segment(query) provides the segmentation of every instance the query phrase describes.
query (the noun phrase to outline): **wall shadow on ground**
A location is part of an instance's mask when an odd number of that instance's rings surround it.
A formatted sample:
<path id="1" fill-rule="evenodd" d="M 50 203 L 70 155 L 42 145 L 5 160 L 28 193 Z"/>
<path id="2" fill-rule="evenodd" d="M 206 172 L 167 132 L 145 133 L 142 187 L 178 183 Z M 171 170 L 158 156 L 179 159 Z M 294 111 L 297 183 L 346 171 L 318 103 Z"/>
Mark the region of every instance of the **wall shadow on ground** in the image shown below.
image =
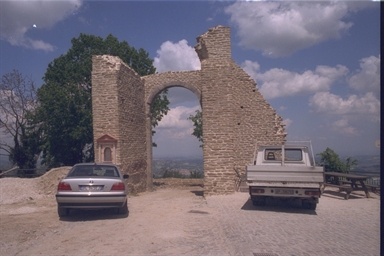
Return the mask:
<path id="1" fill-rule="evenodd" d="M 311 210 L 302 208 L 301 203 L 296 202 L 284 201 L 278 199 L 274 200 L 267 200 L 265 206 L 254 206 L 251 199 L 248 199 L 245 203 L 241 208 L 242 210 L 253 211 L 275 212 L 280 212 L 296 214 L 298 214 L 317 215 L 316 210 Z"/>

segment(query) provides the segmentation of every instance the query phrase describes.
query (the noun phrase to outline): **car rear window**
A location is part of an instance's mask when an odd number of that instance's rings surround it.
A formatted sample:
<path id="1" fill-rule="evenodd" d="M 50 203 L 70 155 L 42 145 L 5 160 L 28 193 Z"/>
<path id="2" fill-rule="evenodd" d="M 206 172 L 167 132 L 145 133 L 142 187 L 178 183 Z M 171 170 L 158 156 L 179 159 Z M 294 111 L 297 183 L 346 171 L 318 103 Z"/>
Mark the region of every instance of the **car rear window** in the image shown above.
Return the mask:
<path id="1" fill-rule="evenodd" d="M 302 161 L 302 153 L 301 149 L 285 149 L 285 156 L 284 161 Z M 265 152 L 264 156 L 264 160 L 271 161 L 281 161 L 282 159 L 282 150 L 280 149 L 266 149 Z"/>
<path id="2" fill-rule="evenodd" d="M 98 177 L 96 176 L 103 177 L 119 177 L 119 174 L 117 168 L 113 166 L 98 165 L 92 166 L 85 166 L 79 165 L 81 166 L 75 166 L 68 175 L 67 177 Z"/>

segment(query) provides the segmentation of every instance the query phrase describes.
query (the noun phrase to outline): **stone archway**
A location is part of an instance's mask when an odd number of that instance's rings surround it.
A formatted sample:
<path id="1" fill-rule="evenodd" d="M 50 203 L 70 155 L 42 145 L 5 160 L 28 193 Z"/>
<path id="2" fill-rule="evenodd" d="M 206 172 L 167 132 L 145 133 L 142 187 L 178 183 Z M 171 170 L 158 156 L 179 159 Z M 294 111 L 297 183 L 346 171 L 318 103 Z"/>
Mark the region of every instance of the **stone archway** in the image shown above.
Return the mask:
<path id="1" fill-rule="evenodd" d="M 131 190 L 139 192 L 152 188 L 152 149 L 150 113 L 150 106 L 155 96 L 164 89 L 173 86 L 181 86 L 193 91 L 200 101 L 202 108 L 204 143 L 203 147 L 204 165 L 204 189 L 206 195 L 217 194 L 227 194 L 235 191 L 235 185 L 238 178 L 235 169 L 245 173 L 245 166 L 250 163 L 258 141 L 279 143 L 285 140 L 286 135 L 282 119 L 257 90 L 255 81 L 236 64 L 231 58 L 230 27 L 216 26 L 197 38 L 198 43 L 195 47 L 201 62 L 201 70 L 195 71 L 167 72 L 141 77 L 117 57 L 109 56 L 93 56 L 92 89 L 94 139 L 96 145 L 97 139 L 107 134 L 116 138 L 116 163 L 121 166 L 124 172 L 130 174 L 129 186 Z M 98 147 L 95 145 L 95 156 L 99 156 Z M 101 159 L 95 157 L 97 162 Z"/>
<path id="2" fill-rule="evenodd" d="M 160 74 L 156 74 L 143 77 L 145 84 L 146 91 L 145 98 L 146 105 L 147 127 L 147 162 L 148 166 L 147 179 L 147 188 L 151 190 L 153 185 L 152 174 L 152 158 L 153 160 L 152 151 L 152 143 L 151 120 L 151 106 L 155 97 L 165 89 L 173 87 L 182 87 L 189 90 L 195 94 L 199 101 L 201 106 L 201 92 L 199 71 L 186 71 L 184 72 L 165 72 Z"/>

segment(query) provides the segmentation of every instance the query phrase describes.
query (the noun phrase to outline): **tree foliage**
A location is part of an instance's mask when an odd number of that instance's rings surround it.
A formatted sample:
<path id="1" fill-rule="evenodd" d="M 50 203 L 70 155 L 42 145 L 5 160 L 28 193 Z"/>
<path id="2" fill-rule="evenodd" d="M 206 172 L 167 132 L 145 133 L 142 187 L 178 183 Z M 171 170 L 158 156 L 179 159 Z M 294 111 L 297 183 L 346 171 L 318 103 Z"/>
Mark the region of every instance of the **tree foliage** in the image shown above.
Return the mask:
<path id="1" fill-rule="evenodd" d="M 170 170 L 166 169 L 162 177 L 163 178 L 186 178 L 185 175 L 182 174 L 178 171 L 174 170 Z"/>
<path id="2" fill-rule="evenodd" d="M 2 137 L 2 141 L 0 141 L 0 149 L 4 150 L 9 157 L 10 161 L 21 169 L 35 169 L 39 157 L 40 149 L 41 130 L 39 128 L 28 123 L 28 114 L 36 108 L 36 92 L 34 82 L 29 78 L 22 75 L 18 70 L 14 70 L 10 73 L 3 75 L 0 87 L 0 129 L 7 137 Z"/>
<path id="3" fill-rule="evenodd" d="M 354 168 L 353 167 L 353 166 L 358 165 L 358 160 L 356 159 L 352 159 L 351 157 L 347 157 L 346 159 L 345 168 L 346 172 L 348 173 L 352 172 Z"/>
<path id="4" fill-rule="evenodd" d="M 191 170 L 189 178 L 193 179 L 197 179 L 204 178 L 204 177 L 203 173 L 196 170 L 192 171 Z"/>
<path id="5" fill-rule="evenodd" d="M 339 156 L 336 152 L 331 149 L 327 147 L 326 150 L 318 154 L 317 155 L 321 157 L 319 165 L 324 166 L 325 171 L 328 172 L 341 172 L 348 173 L 353 170 L 353 166 L 358 164 L 357 160 L 350 157 L 347 158 L 345 163 L 341 161 Z"/>
<path id="6" fill-rule="evenodd" d="M 39 89 L 37 93 L 39 105 L 33 117 L 34 124 L 40 124 L 44 133 L 44 143 L 42 147 L 43 153 L 43 162 L 50 167 L 54 167 L 64 165 L 73 165 L 80 162 L 93 161 L 93 137 L 92 114 L 91 96 L 92 84 L 91 78 L 92 64 L 92 56 L 106 54 L 120 57 L 120 59 L 130 66 L 141 76 L 152 74 L 155 72 L 153 61 L 148 56 L 150 55 L 143 49 L 137 50 L 129 45 L 126 41 L 119 42 L 116 37 L 109 35 L 104 39 L 93 35 L 82 34 L 77 38 L 73 38 L 71 42 L 72 46 L 67 53 L 55 59 L 49 64 L 43 79 L 45 83 Z M 160 105 L 160 109 L 156 112 L 166 114 L 167 110 L 167 104 L 164 104 L 164 94 L 162 99 L 159 95 L 155 100 L 156 104 Z"/>
<path id="7" fill-rule="evenodd" d="M 192 121 L 193 123 L 194 129 L 192 135 L 196 136 L 198 140 L 202 143 L 203 143 L 203 138 L 202 121 L 202 112 L 198 110 L 195 110 L 196 114 L 194 115 L 190 115 L 187 119 Z M 202 144 L 199 146 L 202 147 Z"/>
<path id="8" fill-rule="evenodd" d="M 152 124 L 152 128 L 155 128 L 161 120 L 168 112 L 170 110 L 168 106 L 170 102 L 169 101 L 167 97 L 168 90 L 166 89 L 160 94 L 156 97 L 151 107 L 151 112 L 152 116 L 151 120 Z M 157 145 L 155 142 L 151 142 L 153 147 L 157 147 Z M 152 136 L 156 132 L 152 129 Z"/>

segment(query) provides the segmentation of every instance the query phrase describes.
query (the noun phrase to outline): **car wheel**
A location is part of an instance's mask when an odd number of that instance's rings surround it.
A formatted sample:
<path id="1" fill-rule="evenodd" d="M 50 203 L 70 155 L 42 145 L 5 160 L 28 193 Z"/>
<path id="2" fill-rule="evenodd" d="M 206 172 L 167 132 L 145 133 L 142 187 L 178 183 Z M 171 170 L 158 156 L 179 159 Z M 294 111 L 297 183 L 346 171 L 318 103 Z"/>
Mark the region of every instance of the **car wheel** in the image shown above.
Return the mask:
<path id="1" fill-rule="evenodd" d="M 68 215 L 69 213 L 69 209 L 67 208 L 62 207 L 58 207 L 58 213 L 59 217 L 64 217 Z"/>
<path id="2" fill-rule="evenodd" d="M 127 214 L 128 212 L 128 206 L 126 201 L 124 205 L 125 206 L 119 207 L 118 212 L 120 214 Z"/>

